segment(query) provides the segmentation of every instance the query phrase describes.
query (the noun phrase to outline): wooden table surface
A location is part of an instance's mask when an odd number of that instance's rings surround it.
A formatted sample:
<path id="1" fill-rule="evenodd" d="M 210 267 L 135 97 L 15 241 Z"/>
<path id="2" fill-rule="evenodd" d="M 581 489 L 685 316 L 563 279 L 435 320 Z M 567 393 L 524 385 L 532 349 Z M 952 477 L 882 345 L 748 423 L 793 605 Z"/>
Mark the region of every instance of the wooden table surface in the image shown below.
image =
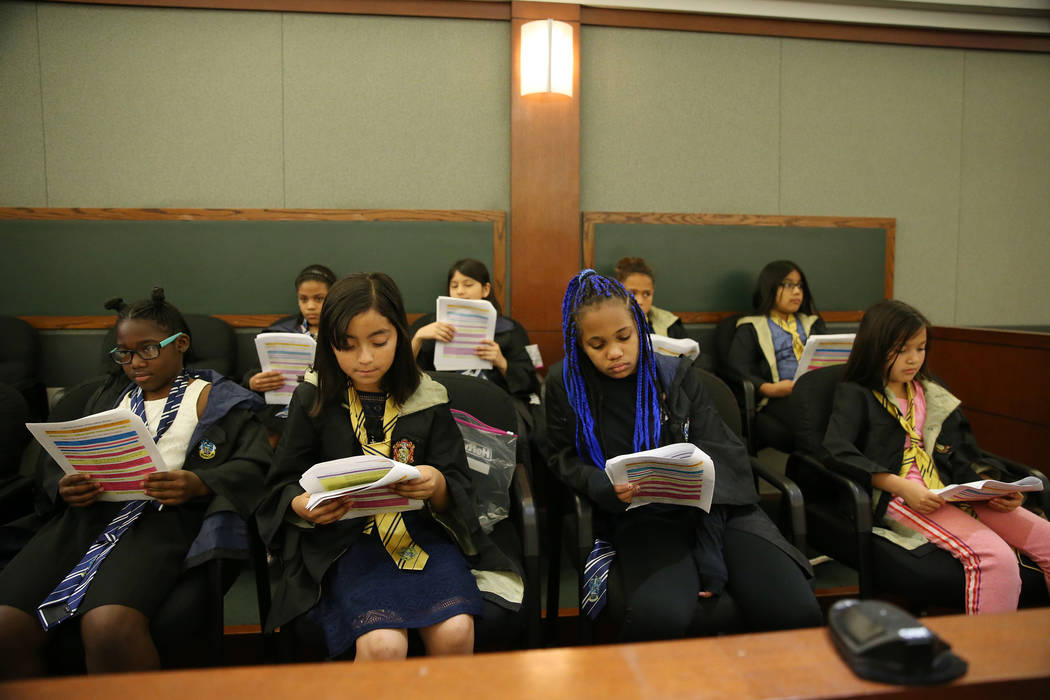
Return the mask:
<path id="1" fill-rule="evenodd" d="M 631 698 L 918 697 L 978 698 L 997 693 L 1010 700 L 1023 697 L 1050 698 L 1050 607 L 1000 615 L 933 617 L 923 621 L 970 663 L 967 674 L 948 686 L 906 688 L 863 681 L 852 674 L 834 652 L 826 628 L 653 643 L 547 649 L 463 657 L 423 658 L 356 665 L 349 663 L 262 666 L 44 679 L 0 684 L 0 699 L 9 700 L 36 698 L 106 698 L 133 697 L 186 700 L 222 696 L 232 700 L 289 697 L 316 699 L 329 697 L 377 699 L 425 697 L 566 698 Z"/>

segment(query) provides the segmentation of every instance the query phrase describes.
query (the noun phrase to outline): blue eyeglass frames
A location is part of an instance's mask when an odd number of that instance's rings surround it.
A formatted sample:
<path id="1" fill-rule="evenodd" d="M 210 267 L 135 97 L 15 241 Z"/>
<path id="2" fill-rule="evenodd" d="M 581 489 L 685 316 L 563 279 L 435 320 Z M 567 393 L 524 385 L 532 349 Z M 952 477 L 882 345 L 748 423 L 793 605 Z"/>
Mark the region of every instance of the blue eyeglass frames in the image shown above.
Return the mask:
<path id="1" fill-rule="evenodd" d="M 129 364 L 132 360 L 132 354 L 137 355 L 144 360 L 149 360 L 156 359 L 159 355 L 162 348 L 168 345 L 181 335 L 183 335 L 183 332 L 178 332 L 157 343 L 151 343 L 137 350 L 122 349 L 116 347 L 109 351 L 110 356 L 116 364 L 121 365 Z"/>

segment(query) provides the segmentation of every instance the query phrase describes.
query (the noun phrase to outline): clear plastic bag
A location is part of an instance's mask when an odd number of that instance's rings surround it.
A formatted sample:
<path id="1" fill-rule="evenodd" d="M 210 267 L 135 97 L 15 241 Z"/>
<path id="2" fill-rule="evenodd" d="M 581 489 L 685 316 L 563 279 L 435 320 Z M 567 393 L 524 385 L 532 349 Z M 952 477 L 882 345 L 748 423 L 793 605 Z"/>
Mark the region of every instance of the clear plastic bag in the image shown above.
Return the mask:
<path id="1" fill-rule="evenodd" d="M 491 532 L 496 523 L 508 516 L 510 503 L 509 490 L 516 464 L 516 453 L 517 435 L 485 424 L 468 413 L 453 409 L 452 414 L 463 438 L 474 494 L 474 507 L 484 532 Z"/>

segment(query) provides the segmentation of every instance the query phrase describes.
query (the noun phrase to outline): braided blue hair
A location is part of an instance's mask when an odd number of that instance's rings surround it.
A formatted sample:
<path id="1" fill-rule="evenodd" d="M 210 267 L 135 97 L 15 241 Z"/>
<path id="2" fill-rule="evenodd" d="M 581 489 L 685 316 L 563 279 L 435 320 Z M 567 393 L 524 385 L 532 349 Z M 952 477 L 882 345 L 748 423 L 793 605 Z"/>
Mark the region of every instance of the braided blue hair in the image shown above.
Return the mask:
<path id="1" fill-rule="evenodd" d="M 576 416 L 575 444 L 579 455 L 590 460 L 596 466 L 604 469 L 606 459 L 595 434 L 595 426 L 580 363 L 590 361 L 585 357 L 581 358 L 577 320 L 581 310 L 607 299 L 622 299 L 631 312 L 639 339 L 639 350 L 633 444 L 635 451 L 651 449 L 659 445 L 660 433 L 660 408 L 655 359 L 645 317 L 634 298 L 619 281 L 601 275 L 589 268 L 577 274 L 568 285 L 563 302 L 563 335 L 564 349 L 563 378 L 570 404 Z"/>

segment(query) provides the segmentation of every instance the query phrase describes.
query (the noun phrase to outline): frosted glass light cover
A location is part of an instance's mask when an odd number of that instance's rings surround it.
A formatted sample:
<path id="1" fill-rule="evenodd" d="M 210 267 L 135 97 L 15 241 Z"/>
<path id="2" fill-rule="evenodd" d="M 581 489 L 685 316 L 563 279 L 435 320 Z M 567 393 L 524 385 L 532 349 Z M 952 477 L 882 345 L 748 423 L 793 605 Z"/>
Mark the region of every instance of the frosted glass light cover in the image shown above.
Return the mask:
<path id="1" fill-rule="evenodd" d="M 529 22 L 522 25 L 521 49 L 521 95 L 552 92 L 572 96 L 573 78 L 573 43 L 572 26 L 566 23 L 549 19 Z"/>

